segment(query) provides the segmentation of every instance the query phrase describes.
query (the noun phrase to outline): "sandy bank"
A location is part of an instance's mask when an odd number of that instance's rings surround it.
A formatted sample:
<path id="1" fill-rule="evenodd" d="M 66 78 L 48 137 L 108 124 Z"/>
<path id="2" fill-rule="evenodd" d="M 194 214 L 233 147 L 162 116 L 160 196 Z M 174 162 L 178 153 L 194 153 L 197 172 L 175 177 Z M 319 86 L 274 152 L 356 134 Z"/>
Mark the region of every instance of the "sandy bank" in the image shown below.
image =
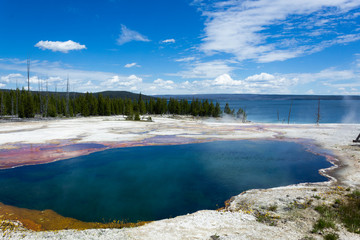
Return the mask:
<path id="1" fill-rule="evenodd" d="M 311 150 L 321 154 L 328 154 L 327 150 L 332 152 L 335 157 L 329 157 L 336 165 L 342 166 L 323 173 L 336 177 L 330 182 L 310 185 L 306 184 L 263 190 L 252 190 L 234 197 L 225 210 L 221 211 L 201 211 L 187 215 L 155 222 L 136 228 L 92 230 L 78 231 L 71 230 L 54 232 L 34 232 L 26 230 L 22 230 L 3 232 L 5 239 L 46 239 L 50 238 L 75 239 L 209 239 L 218 236 L 222 239 L 300 239 L 306 236 L 310 236 L 309 231 L 317 215 L 314 210 L 288 208 L 294 201 L 301 202 L 309 201 L 315 195 L 327 195 L 325 199 L 312 199 L 315 203 L 320 204 L 340 196 L 342 189 L 334 188 L 337 184 L 354 187 L 359 187 L 360 181 L 360 147 L 351 143 L 360 131 L 360 124 L 320 124 L 319 126 L 307 124 L 258 124 L 254 123 L 244 124 L 237 122 L 223 122 L 212 119 L 205 120 L 188 117 L 153 117 L 154 122 L 134 122 L 126 121 L 120 116 L 113 117 L 97 117 L 50 121 L 1 123 L 0 138 L 1 162 L 8 162 L 1 167 L 9 167 L 53 161 L 97 151 L 102 149 L 92 149 L 66 152 L 56 148 L 57 156 L 48 153 L 40 155 L 42 147 L 51 145 L 62 146 L 81 143 L 100 143 L 109 148 L 161 144 L 177 144 L 215 140 L 256 139 L 270 139 L 296 141 L 306 144 L 319 146 L 318 150 L 312 146 Z M 274 214 L 280 219 L 275 226 L 256 221 L 254 213 L 265 210 L 270 204 L 276 204 L 279 209 Z M 15 153 L 25 146 L 33 146 L 30 150 L 34 156 L 26 162 L 18 162 L 19 159 L 8 153 Z M 358 235 L 349 233 L 340 227 L 340 236 L 344 239 L 357 239 Z"/>

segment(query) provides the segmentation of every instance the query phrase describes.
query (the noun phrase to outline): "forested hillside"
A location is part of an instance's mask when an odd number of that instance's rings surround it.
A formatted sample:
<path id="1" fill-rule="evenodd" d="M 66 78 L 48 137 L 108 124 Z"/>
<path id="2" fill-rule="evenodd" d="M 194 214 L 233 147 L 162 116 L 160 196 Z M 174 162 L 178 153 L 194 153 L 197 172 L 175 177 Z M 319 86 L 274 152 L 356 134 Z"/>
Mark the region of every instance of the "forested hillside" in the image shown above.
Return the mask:
<path id="1" fill-rule="evenodd" d="M 117 97 L 113 94 L 108 94 L 113 92 L 107 92 L 106 97 L 101 93 L 94 94 L 90 93 L 82 94 L 52 93 L 42 92 L 34 92 L 16 89 L 15 90 L 0 91 L 0 116 L 10 116 L 24 118 L 32 118 L 36 116 L 41 117 L 51 117 L 64 116 L 68 117 L 79 116 L 98 116 L 121 115 L 127 115 L 129 119 L 139 120 L 139 115 L 148 114 L 171 114 L 218 117 L 221 114 L 220 103 L 215 104 L 211 101 L 194 99 L 190 101 L 184 99 L 178 100 L 172 98 L 169 100 L 162 98 L 143 97 L 140 93 L 137 99 L 128 97 L 123 98 Z"/>

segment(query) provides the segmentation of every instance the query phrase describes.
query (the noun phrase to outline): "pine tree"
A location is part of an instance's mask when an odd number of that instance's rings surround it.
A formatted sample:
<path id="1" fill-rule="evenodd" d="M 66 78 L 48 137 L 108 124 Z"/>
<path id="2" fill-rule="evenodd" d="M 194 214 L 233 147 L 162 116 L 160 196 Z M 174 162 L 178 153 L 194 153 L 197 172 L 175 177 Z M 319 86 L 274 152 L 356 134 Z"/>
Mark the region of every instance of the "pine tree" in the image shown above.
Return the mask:
<path id="1" fill-rule="evenodd" d="M 228 103 L 227 102 L 224 109 L 224 113 L 230 115 L 232 115 L 232 110 L 230 108 Z"/>
<path id="2" fill-rule="evenodd" d="M 3 116 L 5 115 L 5 105 L 4 96 L 4 92 L 0 92 L 1 95 L 0 100 L 1 101 L 0 108 L 0 115 Z"/>
<path id="3" fill-rule="evenodd" d="M 130 115 L 132 116 L 133 114 L 133 110 L 134 112 L 132 102 L 130 99 L 126 99 L 125 104 L 125 115 L 130 116 Z"/>
<path id="4" fill-rule="evenodd" d="M 221 113 L 221 110 L 220 105 L 217 101 L 214 112 L 212 116 L 215 117 L 220 117 Z"/>
<path id="5" fill-rule="evenodd" d="M 236 116 L 237 118 L 242 120 L 243 124 L 245 121 L 246 123 L 247 115 L 244 109 L 240 108 L 239 109 L 237 112 Z"/>
<path id="6" fill-rule="evenodd" d="M 105 114 L 105 107 L 106 109 L 105 101 L 101 93 L 100 95 L 99 93 L 98 98 L 98 113 L 100 116 L 104 116 Z"/>
<path id="7" fill-rule="evenodd" d="M 210 102 L 208 113 L 207 116 L 214 116 L 215 107 L 212 101 L 211 100 L 211 104 Z"/>
<path id="8" fill-rule="evenodd" d="M 155 114 L 155 107 L 156 103 L 154 99 L 152 98 L 149 100 L 147 112 L 150 114 Z"/>
<path id="9" fill-rule="evenodd" d="M 34 102 L 33 97 L 31 93 L 32 92 L 27 92 L 25 97 L 24 106 L 24 117 L 27 118 L 33 118 L 35 115 Z"/>
<path id="10" fill-rule="evenodd" d="M 107 97 L 104 102 L 105 109 L 104 110 L 104 115 L 106 116 L 110 116 L 111 114 L 111 103 L 109 97 Z"/>
<path id="11" fill-rule="evenodd" d="M 139 112 L 135 112 L 134 119 L 136 121 L 140 121 L 140 116 Z"/>

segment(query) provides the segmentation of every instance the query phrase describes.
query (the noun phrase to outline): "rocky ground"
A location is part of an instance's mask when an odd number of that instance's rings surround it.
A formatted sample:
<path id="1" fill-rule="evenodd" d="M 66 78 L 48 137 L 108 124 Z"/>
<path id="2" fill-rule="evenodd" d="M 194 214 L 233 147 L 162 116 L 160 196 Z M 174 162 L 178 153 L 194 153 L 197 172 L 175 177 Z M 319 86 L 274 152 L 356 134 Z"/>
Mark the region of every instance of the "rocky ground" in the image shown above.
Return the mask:
<path id="1" fill-rule="evenodd" d="M 321 174 L 328 176 L 330 180 L 324 183 L 302 184 L 269 189 L 257 189 L 247 191 L 231 198 L 223 209 L 199 211 L 191 214 L 149 223 L 143 226 L 132 228 L 47 231 L 36 232 L 24 228 L 21 222 L 2 220 L 0 235 L 5 239 L 272 239 L 323 239 L 329 233 L 336 235 L 341 239 L 360 239 L 360 235 L 349 232 L 341 222 L 334 220 L 336 227 L 314 232 L 314 225 L 321 216 L 315 207 L 325 205 L 336 209 L 338 202 L 345 201 L 352 192 L 359 187 L 360 179 L 360 146 L 351 142 L 360 132 L 360 124 L 319 124 L 321 125 L 297 124 L 286 125 L 280 124 L 265 124 L 230 122 L 224 122 L 214 119 L 199 119 L 187 117 L 174 117 L 170 116 L 158 117 L 153 117 L 154 122 L 135 122 L 123 121 L 123 117 L 101 117 L 64 120 L 17 123 L 1 123 L 2 127 L 0 131 L 0 149 L 10 149 L 15 147 L 19 144 L 45 144 L 69 140 L 73 143 L 91 142 L 102 143 L 109 147 L 154 144 L 177 144 L 202 141 L 228 139 L 272 139 L 282 141 L 295 141 L 308 146 L 308 150 L 318 154 L 326 155 L 328 160 L 336 164 L 333 168 L 321 171 Z"/>

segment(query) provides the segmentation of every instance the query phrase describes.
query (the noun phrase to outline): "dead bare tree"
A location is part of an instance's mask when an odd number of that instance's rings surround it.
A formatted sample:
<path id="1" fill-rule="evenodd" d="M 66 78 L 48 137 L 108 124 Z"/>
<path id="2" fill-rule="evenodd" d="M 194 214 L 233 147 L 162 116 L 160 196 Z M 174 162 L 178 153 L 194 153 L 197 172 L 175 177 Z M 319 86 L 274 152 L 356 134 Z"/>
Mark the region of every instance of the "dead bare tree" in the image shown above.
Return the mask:
<path id="1" fill-rule="evenodd" d="M 57 100 L 58 96 L 57 91 L 57 83 L 55 83 L 55 96 L 56 100 Z M 56 106 L 55 104 L 56 109 L 56 113 L 58 113 L 58 102 L 59 101 L 55 101 Z"/>
<path id="2" fill-rule="evenodd" d="M 16 116 L 18 116 L 18 107 L 19 103 L 18 88 L 18 81 L 16 78 Z"/>
<path id="3" fill-rule="evenodd" d="M 28 92 L 30 89 L 30 57 L 28 57 L 27 62 L 27 72 L 28 86 Z"/>
<path id="4" fill-rule="evenodd" d="M 42 79 L 40 78 L 38 78 L 38 88 L 39 100 L 40 114 L 42 117 L 43 109 L 42 102 L 42 98 L 41 94 L 42 96 L 41 89 L 41 83 Z"/>
<path id="5" fill-rule="evenodd" d="M 11 115 L 14 116 L 14 96 L 15 95 L 11 94 L 11 103 L 12 107 L 11 111 Z"/>
<path id="6" fill-rule="evenodd" d="M 47 118 L 48 114 L 48 106 L 49 100 L 48 85 L 48 80 L 46 80 L 46 96 L 45 111 L 45 115 Z"/>
<path id="7" fill-rule="evenodd" d="M 4 102 L 4 96 L 3 98 L 4 94 L 2 92 L 1 95 L 1 107 L 0 111 L 1 109 L 1 114 L 0 115 L 3 116 L 4 114 L 4 107 L 5 109 Z"/>
<path id="8" fill-rule="evenodd" d="M 288 120 L 288 125 L 290 123 L 290 119 L 292 107 L 293 102 L 291 99 L 291 102 L 289 111 Z"/>
<path id="9" fill-rule="evenodd" d="M 318 104 L 317 117 L 316 122 L 318 126 L 320 122 L 320 99 L 319 97 Z"/>
<path id="10" fill-rule="evenodd" d="M 69 109 L 69 75 L 67 78 L 67 86 L 66 101 L 66 116 L 68 117 L 70 116 Z"/>
<path id="11" fill-rule="evenodd" d="M 73 91 L 72 96 L 72 105 L 73 113 L 74 113 L 76 108 L 75 103 L 75 96 L 76 98 L 75 90 L 75 86 L 73 86 L 73 88 L 72 93 Z"/>
<path id="12" fill-rule="evenodd" d="M 352 141 L 355 143 L 359 143 L 360 141 L 360 133 L 357 138 L 354 140 Z"/>

